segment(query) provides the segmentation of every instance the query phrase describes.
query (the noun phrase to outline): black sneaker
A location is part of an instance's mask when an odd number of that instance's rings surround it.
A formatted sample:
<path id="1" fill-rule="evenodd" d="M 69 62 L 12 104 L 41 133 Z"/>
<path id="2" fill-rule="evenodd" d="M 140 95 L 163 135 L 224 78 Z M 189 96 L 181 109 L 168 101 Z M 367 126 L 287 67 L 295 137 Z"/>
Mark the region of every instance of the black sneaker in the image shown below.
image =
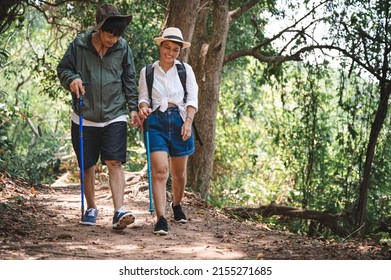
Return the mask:
<path id="1" fill-rule="evenodd" d="M 175 222 L 182 223 L 186 223 L 187 221 L 187 219 L 184 213 L 180 204 L 179 204 L 175 206 L 174 207 L 173 202 L 171 202 L 171 207 L 173 210 L 174 214 L 174 218 Z"/>
<path id="2" fill-rule="evenodd" d="M 157 222 L 154 229 L 153 233 L 156 234 L 163 235 L 167 235 L 168 233 L 168 224 L 166 219 L 162 216 L 161 216 Z"/>

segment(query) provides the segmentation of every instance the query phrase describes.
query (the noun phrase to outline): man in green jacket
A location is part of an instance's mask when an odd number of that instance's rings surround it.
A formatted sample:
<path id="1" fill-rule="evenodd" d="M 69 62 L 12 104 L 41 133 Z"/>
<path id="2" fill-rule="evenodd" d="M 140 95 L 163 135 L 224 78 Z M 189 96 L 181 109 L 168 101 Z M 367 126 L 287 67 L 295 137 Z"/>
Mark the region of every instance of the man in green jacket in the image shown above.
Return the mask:
<path id="1" fill-rule="evenodd" d="M 121 37 L 132 18 L 130 15 L 122 15 L 112 4 L 104 4 L 97 8 L 96 19 L 97 24 L 93 29 L 77 36 L 70 45 L 57 68 L 57 73 L 62 86 L 72 92 L 72 143 L 80 165 L 79 118 L 78 98 L 83 94 L 83 124 L 85 196 L 87 204 L 87 208 L 81 223 L 87 225 L 96 225 L 98 211 L 95 201 L 95 169 L 99 156 L 103 164 L 107 164 L 109 175 L 109 180 L 114 206 L 114 214 L 112 222 L 113 229 L 122 230 L 128 225 L 134 222 L 135 218 L 132 212 L 124 209 L 124 196 L 125 180 L 122 165 L 126 160 L 126 153 L 127 115 L 129 114 L 131 127 L 140 125 L 140 120 L 137 113 L 138 109 L 138 94 L 135 75 L 135 70 L 132 52 L 126 41 Z"/>

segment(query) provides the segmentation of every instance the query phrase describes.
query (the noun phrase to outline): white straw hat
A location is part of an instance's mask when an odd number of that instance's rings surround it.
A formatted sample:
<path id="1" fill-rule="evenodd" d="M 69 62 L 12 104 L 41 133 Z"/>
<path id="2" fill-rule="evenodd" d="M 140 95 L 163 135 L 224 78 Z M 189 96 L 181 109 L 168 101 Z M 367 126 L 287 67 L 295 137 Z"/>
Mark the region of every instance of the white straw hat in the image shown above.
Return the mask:
<path id="1" fill-rule="evenodd" d="M 169 27 L 164 30 L 162 35 L 161 37 L 157 37 L 154 39 L 156 43 L 160 46 L 160 45 L 163 41 L 167 41 L 167 40 L 175 42 L 179 42 L 179 43 L 183 44 L 182 49 L 184 49 L 190 47 L 191 44 L 190 43 L 183 40 L 183 38 L 181 30 L 175 27 Z"/>

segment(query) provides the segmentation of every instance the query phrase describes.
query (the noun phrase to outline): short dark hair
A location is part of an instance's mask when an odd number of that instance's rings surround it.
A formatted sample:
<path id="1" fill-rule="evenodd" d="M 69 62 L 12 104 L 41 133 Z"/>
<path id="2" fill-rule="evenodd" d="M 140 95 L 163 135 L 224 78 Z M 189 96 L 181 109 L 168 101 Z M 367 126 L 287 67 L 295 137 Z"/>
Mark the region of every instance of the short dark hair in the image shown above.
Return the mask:
<path id="1" fill-rule="evenodd" d="M 161 44 L 166 41 L 169 41 L 178 45 L 179 45 L 180 49 L 182 49 L 183 45 L 183 43 L 175 41 L 169 40 L 170 39 L 163 41 L 162 40 Z"/>
<path id="2" fill-rule="evenodd" d="M 107 32 L 116 36 L 122 36 L 124 33 L 128 24 L 125 18 L 111 17 L 113 18 L 108 18 L 101 27 L 104 32 Z"/>
<path id="3" fill-rule="evenodd" d="M 181 50 L 183 46 L 183 43 L 177 42 L 176 41 L 172 41 L 172 42 L 177 43 L 180 47 Z"/>

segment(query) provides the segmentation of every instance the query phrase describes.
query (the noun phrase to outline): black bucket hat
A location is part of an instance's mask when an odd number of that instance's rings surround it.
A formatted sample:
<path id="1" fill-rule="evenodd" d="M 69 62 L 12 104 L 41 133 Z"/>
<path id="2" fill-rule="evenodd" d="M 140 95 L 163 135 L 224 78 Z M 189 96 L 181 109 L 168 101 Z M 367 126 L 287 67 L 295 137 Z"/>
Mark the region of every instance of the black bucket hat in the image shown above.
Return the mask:
<path id="1" fill-rule="evenodd" d="M 108 18 L 115 18 L 113 17 L 121 18 L 125 18 L 128 24 L 130 23 L 132 19 L 132 15 L 122 15 L 114 5 L 105 3 L 98 7 L 96 14 L 96 26 L 93 28 L 97 30 L 102 27 L 102 26 Z"/>

